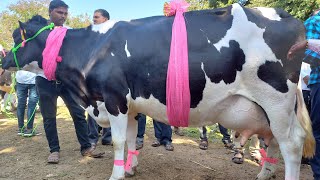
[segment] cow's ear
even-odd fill
[[[24,37],[26,37],[26,33],[25,24],[20,21],[19,22],[21,37],[21,38],[23,41],[27,39]]]
[[[20,29],[25,29],[25,24],[20,21],[19,22],[18,20]]]

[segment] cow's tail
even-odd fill
[[[304,101],[301,89],[297,88],[296,96],[297,98],[297,118],[306,133],[306,135],[303,148],[303,156],[307,158],[311,158],[314,156],[315,152],[315,139],[313,135],[310,117]]]

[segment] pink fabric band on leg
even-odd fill
[[[139,152],[137,151],[132,151],[128,150],[127,162],[126,163],[125,167],[125,171],[129,171],[132,165],[132,156],[134,155],[138,156],[139,154]]]
[[[276,158],[267,157],[267,154],[263,148],[259,150],[259,151],[261,155],[262,156],[260,165],[263,166],[264,163],[267,162],[271,164],[276,164],[278,163],[278,159]]]
[[[119,166],[124,166],[124,160],[114,160],[114,165]]]

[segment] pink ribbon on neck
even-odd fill
[[[63,57],[59,56],[58,56],[65,36],[67,31],[67,28],[63,27],[55,27],[50,33],[48,37],[46,42],[46,46],[42,54],[43,56],[43,60],[42,64],[45,76],[49,81],[54,80],[56,80],[55,74],[57,65],[57,62],[61,62]]]
[[[264,162],[267,162],[271,164],[276,164],[278,163],[278,159],[276,158],[267,157],[267,155],[264,149],[263,148],[259,150],[259,151],[261,155],[262,156],[260,165],[263,166]]]
[[[21,44],[21,47],[24,47],[26,43],[26,40],[23,40]]]
[[[134,155],[138,156],[139,155],[139,151],[135,150],[136,151],[132,151],[128,150],[127,162],[126,163],[125,167],[125,171],[129,171],[132,165],[132,159],[133,155]]]
[[[166,90],[166,96],[167,114],[170,125],[174,126],[178,126],[187,127],[189,122],[190,104],[189,72],[188,61],[188,53],[187,34],[185,20],[183,15],[189,6],[189,4],[184,0],[174,0],[164,6],[166,7],[168,12],[168,15],[172,15],[176,14],[173,24],[172,31],[172,37],[170,50],[170,54],[167,73]]]

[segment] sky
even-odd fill
[[[119,20],[127,20],[140,18],[159,15],[163,15],[163,3],[170,0],[64,0],[65,3],[69,5],[69,12],[73,15],[77,15],[86,13],[91,16],[96,9],[106,9],[110,15],[110,19]],[[19,0],[0,0],[0,12],[6,9],[9,4],[17,2]]]

